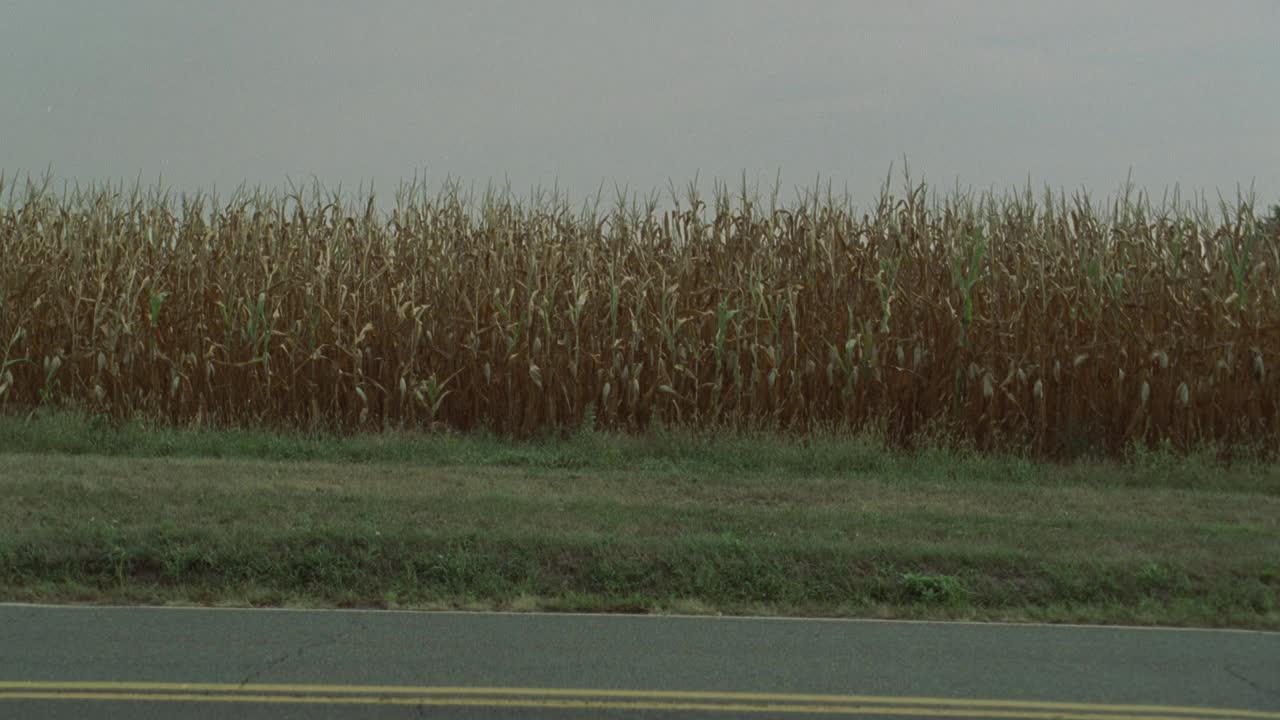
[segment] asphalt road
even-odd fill
[[[661,617],[315,611],[49,607],[0,605],[0,718],[466,718],[981,717],[1079,720],[1233,718],[1280,720],[1280,633],[1009,625]]]

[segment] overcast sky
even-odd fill
[[[869,201],[892,163],[908,157],[913,173],[941,186],[1007,187],[1026,183],[1108,193],[1132,171],[1134,182],[1158,193],[1173,185],[1229,194],[1253,181],[1262,201],[1280,198],[1280,0],[920,2],[683,1],[358,2],[202,0],[0,0],[0,166],[7,174],[51,168],[58,179],[156,178],[185,189],[320,180],[349,187],[372,179],[384,190],[419,171],[435,182],[449,174],[479,184],[508,177],[517,191],[557,181],[578,200],[605,181],[643,191],[715,176],[737,182],[743,172],[766,188],[780,171],[787,196],[819,175]]]

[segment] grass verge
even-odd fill
[[[6,600],[721,613],[1063,621],[1280,628],[1280,474],[1273,465],[1158,453],[1135,456],[1125,463],[1038,464],[1014,457],[979,456],[937,447],[913,453],[891,453],[870,439],[827,437],[804,443],[771,436],[738,437],[669,433],[633,438],[591,435],[554,442],[519,444],[478,436],[318,438],[261,433],[104,428],[70,415],[30,420],[0,419],[0,597]]]

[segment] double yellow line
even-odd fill
[[[650,710],[709,713],[757,713],[860,716],[868,715],[943,718],[1015,718],[1029,720],[1280,720],[1280,712],[1152,705],[1127,705],[877,696],[676,691],[330,685],[304,684],[243,684],[193,683],[0,681],[0,700],[282,704],[428,706],[596,711]]]

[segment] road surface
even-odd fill
[[[0,604],[0,718],[622,718],[831,717],[1012,718],[1080,720],[1212,719],[1280,720],[1280,634],[1221,631],[860,621],[394,612],[47,607]]]

